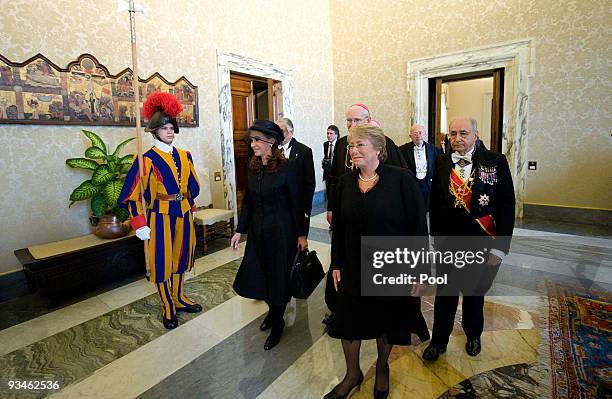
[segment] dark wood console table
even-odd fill
[[[89,288],[117,280],[130,274],[139,273],[145,274],[143,242],[133,234],[119,239],[105,240],[92,235],[77,237],[72,239],[16,250],[14,253],[23,266],[30,287],[40,291],[41,296],[53,299],[57,299],[69,296],[78,292],[82,292]]]

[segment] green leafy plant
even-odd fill
[[[133,154],[120,156],[121,151],[133,138],[122,141],[111,154],[109,148],[99,136],[90,131],[82,130],[86,137],[90,139],[91,145],[85,152],[85,158],[68,158],[65,163],[72,168],[89,170],[93,173],[91,179],[85,181],[72,191],[70,198],[70,206],[79,201],[91,199],[91,209],[95,217],[99,218],[110,213],[115,215],[122,221],[129,219],[129,212],[117,206],[117,201],[125,180],[125,176],[132,164]]]

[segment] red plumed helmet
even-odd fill
[[[175,118],[184,110],[176,97],[173,94],[156,91],[147,97],[147,98],[143,105],[143,114],[145,119],[149,121],[145,131],[152,132],[167,123],[172,123],[175,132],[178,133],[178,124]]]
[[[161,110],[170,117],[174,119],[183,111],[181,104],[175,96],[169,93],[165,93],[157,91],[147,97],[143,105],[143,114],[146,119],[150,119],[156,111]]]

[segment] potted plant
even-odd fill
[[[72,168],[89,170],[93,173],[91,179],[85,181],[71,192],[69,207],[77,201],[90,199],[91,208],[93,215],[90,220],[94,226],[94,234],[103,238],[116,238],[126,235],[130,229],[129,225],[122,223],[130,217],[128,210],[117,207],[117,201],[123,185],[127,171],[129,170],[133,161],[133,154],[119,156],[123,147],[135,138],[131,138],[120,143],[111,154],[108,147],[100,137],[91,131],[81,130],[91,142],[91,146],[85,150],[85,158],[68,158],[65,163]]]

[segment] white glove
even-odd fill
[[[150,238],[150,234],[151,230],[148,226],[144,226],[139,228],[136,230],[136,236],[140,239],[144,241],[145,240],[149,240]]]

